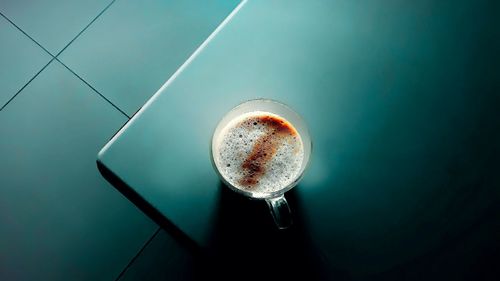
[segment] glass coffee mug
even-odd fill
[[[300,116],[287,106],[277,101],[266,99],[255,99],[243,103],[230,110],[221,120],[214,131],[211,143],[211,157],[214,167],[222,182],[232,190],[249,198],[265,200],[277,226],[281,229],[288,228],[292,223],[291,211],[283,194],[296,186],[303,176],[308,164],[312,148],[312,143],[306,124]],[[258,184],[258,189],[247,185]],[[265,172],[269,168],[271,172]]]

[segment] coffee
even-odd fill
[[[259,193],[269,193],[279,191],[293,183],[299,177],[304,157],[304,146],[300,135],[290,122],[280,116],[272,113],[260,111],[255,111],[240,115],[229,122],[215,138],[214,159],[220,173],[229,184],[241,190]]]

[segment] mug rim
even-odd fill
[[[237,193],[249,198],[256,199],[266,199],[277,198],[281,196],[288,191],[295,187],[302,179],[311,161],[311,157],[313,148],[313,144],[308,127],[305,122],[301,115],[287,105],[281,102],[272,99],[266,98],[257,98],[244,101],[240,103],[236,106],[232,108],[224,114],[217,124],[213,130],[212,137],[210,141],[210,157],[213,167],[217,174],[219,178],[224,184],[226,186]],[[267,102],[277,104],[285,108],[291,112],[297,115],[299,119],[304,125],[304,129],[307,135],[309,140],[310,150],[307,160],[301,172],[292,183],[281,189],[273,192],[257,193],[263,196],[255,196],[255,193],[250,192],[242,190],[234,186],[226,180],[220,171],[215,161],[213,148],[215,133],[219,127],[222,121],[228,114],[236,110],[242,106],[251,102]]]

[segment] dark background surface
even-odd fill
[[[0,127],[2,161],[0,183],[1,216],[0,277],[7,280],[101,279],[152,280],[202,278],[207,274],[241,274],[250,279],[272,269],[272,276],[297,277],[303,274],[311,279],[369,280],[499,280],[500,205],[498,168],[499,138],[498,4],[493,1],[423,1],[411,4],[395,1],[364,2],[360,1],[251,1],[206,49],[170,89],[174,94],[166,98],[182,109],[186,97],[199,97],[197,103],[210,102],[212,97],[197,94],[210,90],[230,96],[222,105],[229,108],[246,96],[276,97],[295,107],[309,121],[315,142],[315,158],[303,183],[288,194],[297,224],[287,232],[277,232],[263,203],[241,199],[217,185],[212,186],[219,201],[214,218],[213,246],[220,259],[201,257],[186,244],[158,227],[101,178],[95,166],[95,154],[106,141],[174,71],[236,4],[223,4],[201,25],[205,10],[152,1],[139,4],[120,0],[110,3],[86,2],[85,7],[54,5],[63,12],[37,13],[42,7],[1,2],[0,31],[5,43],[0,56],[2,76]],[[189,30],[178,11],[189,11],[184,18],[195,19],[197,33],[182,32],[165,22],[171,20]],[[173,42],[187,42],[172,47],[176,52],[165,51]],[[166,17],[170,12],[180,17]]]

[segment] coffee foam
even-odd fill
[[[299,177],[304,155],[304,150],[301,137],[291,123],[279,116],[268,112],[256,111],[238,116],[229,122],[221,131],[215,141],[214,154],[217,167],[224,179],[236,188],[246,191],[258,193],[268,193],[278,191],[286,187]]]

